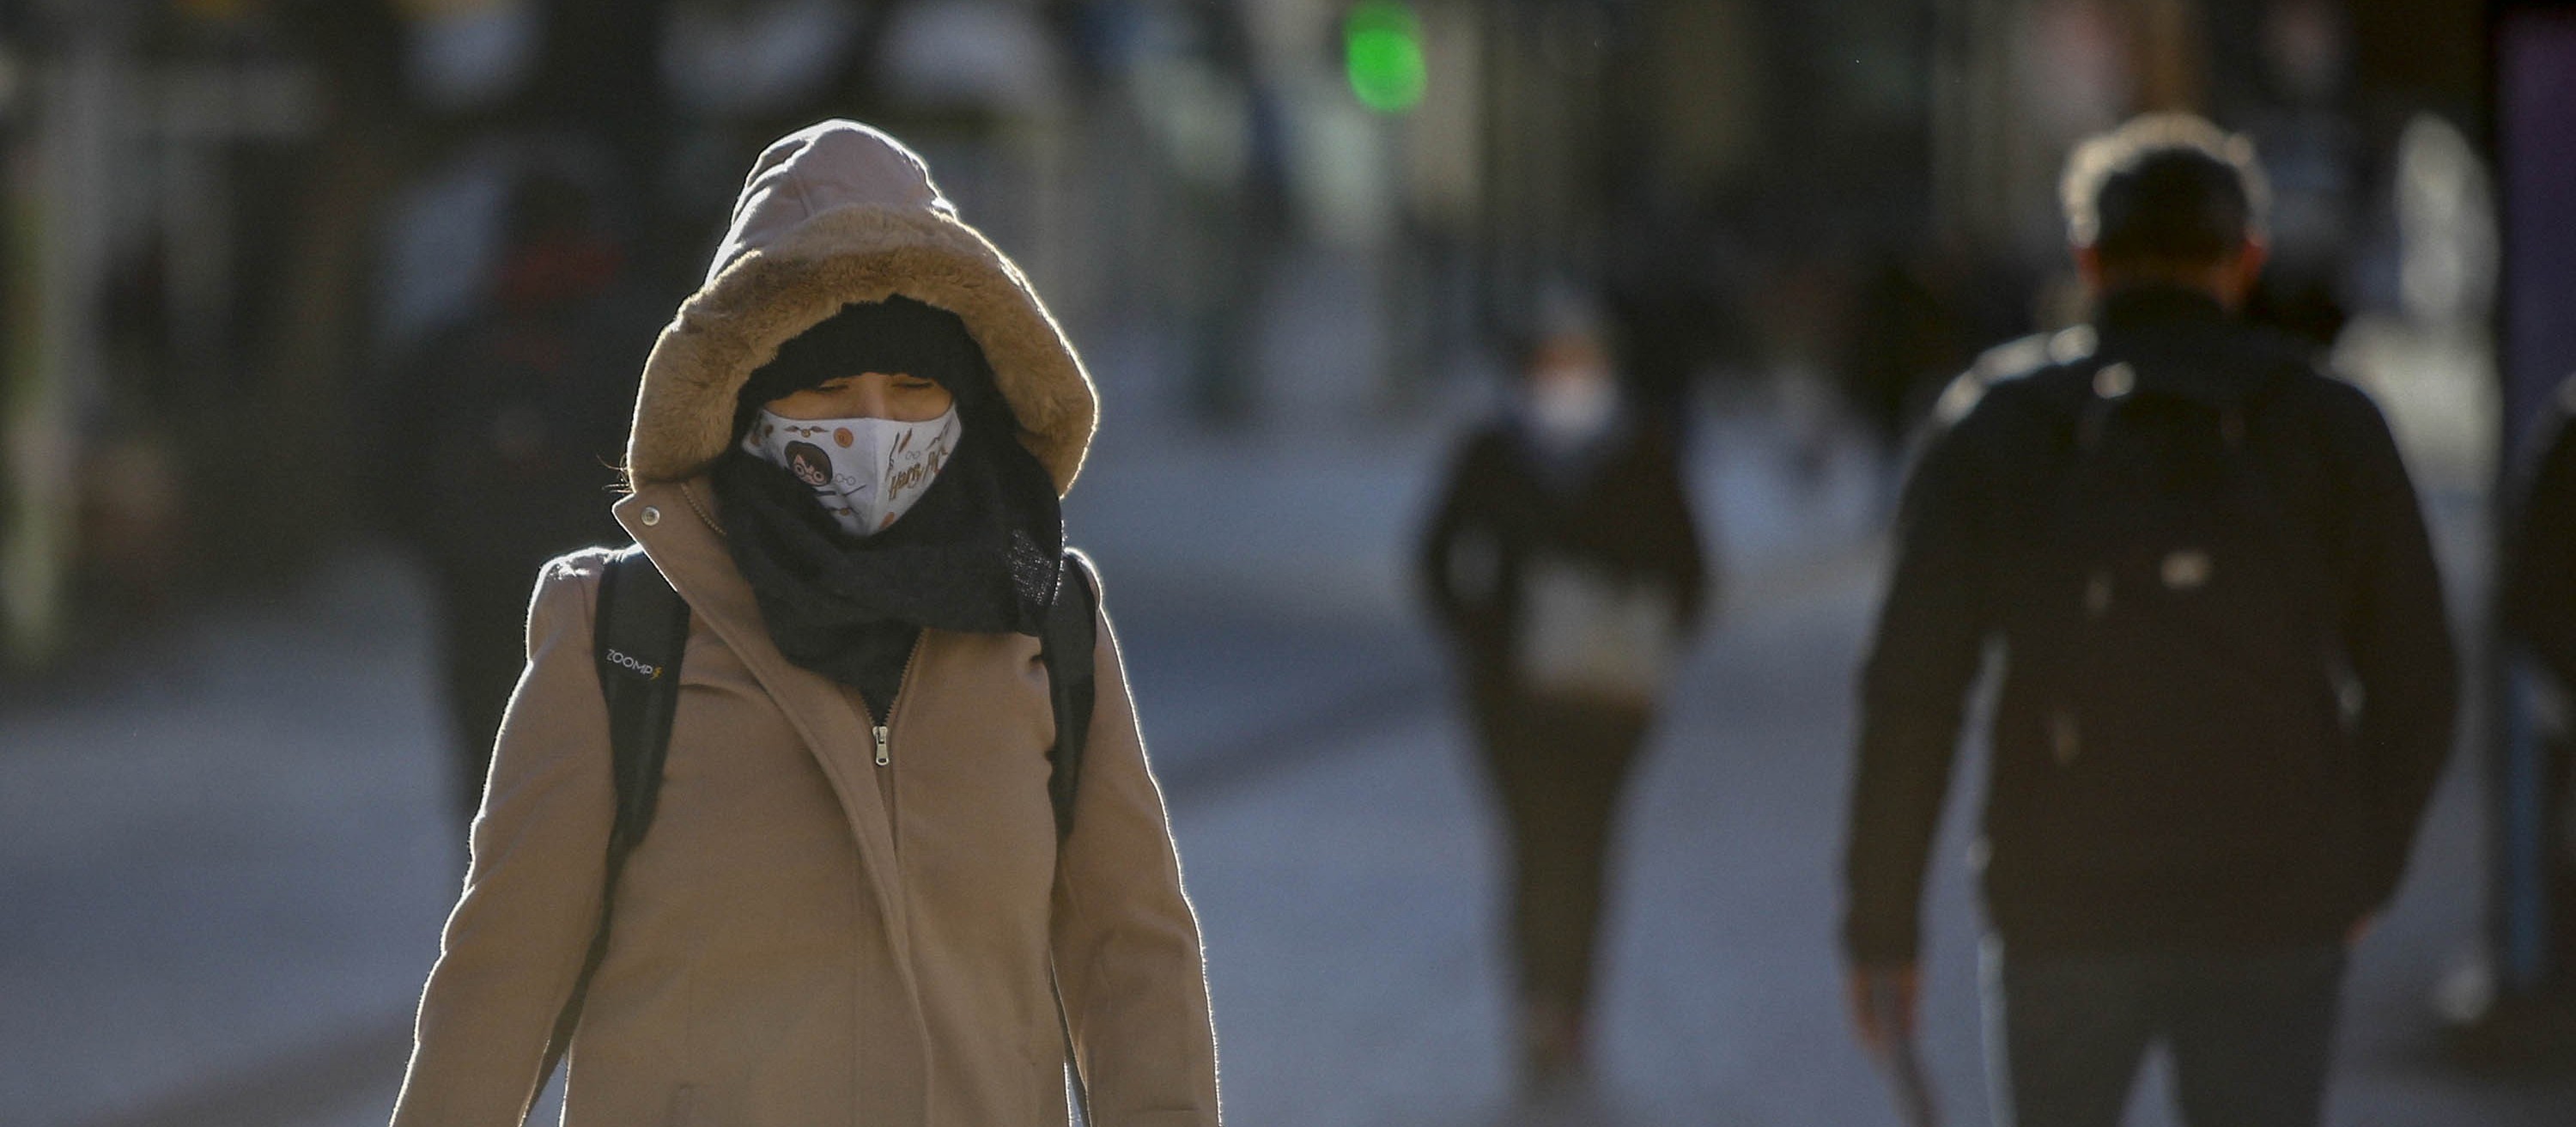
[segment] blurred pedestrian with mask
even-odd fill
[[[1991,643],[2003,657],[1980,859],[1990,921],[1986,1002],[1998,1048],[1998,1120],[2024,1127],[2113,1125],[2149,1045],[2169,1048],[2183,1120],[2192,1125],[2318,1123],[2346,952],[2392,895],[2451,741],[2456,671],[2442,593],[2413,490],[2384,421],[2363,393],[2313,368],[2306,345],[2244,326],[2234,318],[2264,261],[2264,187],[2248,144],[2192,116],[2149,115],[2078,146],[2062,191],[2077,265],[2095,301],[2094,343],[1993,383],[1932,440],[1905,488],[1891,584],[1861,681],[1862,713],[1849,842],[1846,945],[1860,1038],[1896,1061],[1914,1033],[1920,891],[1967,704]]]
[[[1704,603],[1703,555],[1667,429],[1642,423],[1625,405],[1599,323],[1587,301],[1562,291],[1550,297],[1518,358],[1522,383],[1508,412],[1465,437],[1422,548],[1421,581],[1434,613],[1460,654],[1469,708],[1510,839],[1509,936],[1516,961],[1519,1047],[1524,1080],[1539,1095],[1579,1085],[1586,1066],[1586,1028],[1609,843],[1622,789],[1680,650]]]
[[[602,170],[567,159],[533,162],[518,175],[509,193],[495,264],[473,307],[422,345],[410,370],[391,383],[373,408],[376,433],[368,466],[386,503],[380,518],[424,560],[432,584],[439,668],[455,752],[453,786],[463,822],[478,806],[504,707],[525,657],[524,630],[528,577],[557,554],[619,535],[606,512],[623,443],[626,413],[617,408],[662,319],[635,278],[619,208]]]
[[[1094,430],[1096,394],[1076,355],[1018,269],[956,215],[916,155],[873,128],[833,120],[779,140],[756,163],[703,288],[684,304],[645,364],[626,453],[631,492],[613,510],[640,549],[574,552],[545,566],[526,619],[529,658],[507,713],[473,840],[471,869],[419,1007],[416,1048],[393,1121],[398,1127],[521,1122],[557,1049],[570,1042],[566,1124],[722,1123],[730,1126],[1065,1124],[1069,1059],[1100,1127],[1216,1127],[1215,1055],[1199,937],[1107,619],[1085,610],[1079,652],[1055,651],[1057,601],[1093,590],[1086,565],[1064,552],[1059,498],[1078,472]],[[629,832],[625,712],[605,687],[662,684],[679,662],[648,833]],[[640,581],[665,582],[683,603],[667,658],[643,662],[594,644],[594,624],[613,643]],[[1079,775],[1055,774],[1063,677],[1080,668],[1092,689]]]

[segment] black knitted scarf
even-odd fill
[[[864,538],[845,532],[792,474],[736,447],[715,463],[711,476],[731,554],[756,597],[774,642],[788,660],[858,689],[881,720],[891,704],[914,643],[923,627],[963,632],[1039,634],[1055,590],[1064,537],[1060,507],[1050,476],[1017,438],[1018,427],[980,354],[970,343],[964,356],[943,349],[945,362],[876,363],[862,370],[903,371],[937,380],[955,395],[963,429],[957,451],[913,507],[892,525]],[[785,380],[756,376],[744,395],[776,396]],[[763,398],[738,415],[747,420]]]

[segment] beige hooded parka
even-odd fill
[[[882,766],[857,693],[781,656],[727,550],[703,473],[729,442],[737,389],[784,342],[848,304],[902,294],[959,314],[985,353],[1031,449],[1063,491],[1077,474],[1095,421],[1095,393],[1074,352],[1014,265],[955,215],[916,155],[866,125],[834,120],[786,137],[761,155],[706,283],[664,331],[644,370],[628,454],[636,491],[613,511],[694,610],[658,815],[622,873],[609,948],[570,1051],[565,1122],[576,1127],[1052,1127],[1066,1123],[1063,1034],[1049,980],[1054,969],[1100,1127],[1212,1127],[1218,1120],[1214,1044],[1197,930],[1107,619],[1098,624],[1098,698],[1070,838],[1059,847],[1046,784],[1054,724],[1036,638],[925,631],[884,723],[890,728]],[[529,615],[529,663],[509,707],[472,841],[471,869],[427,985],[394,1127],[508,1127],[532,1102],[550,1026],[582,963],[598,909],[613,800],[605,707],[592,661],[591,619],[604,554],[594,549],[552,562],[540,577]]]

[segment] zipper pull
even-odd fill
[[[886,766],[890,763],[888,745],[888,726],[878,725],[872,728],[875,746],[875,764],[881,767]]]

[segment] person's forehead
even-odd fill
[[[920,378],[928,379],[931,377],[917,377],[912,373],[902,370],[865,369],[831,377],[817,387],[828,388],[863,379],[897,379]]]

